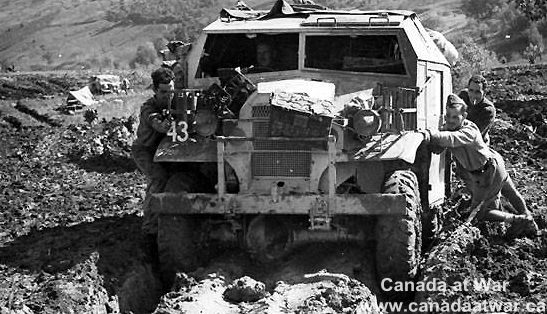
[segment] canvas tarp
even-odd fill
[[[94,99],[93,95],[90,90],[89,86],[86,86],[79,90],[69,92],[72,97],[70,97],[69,95],[69,101],[73,96],[73,99],[77,100],[80,103],[85,106],[90,106],[98,102]]]

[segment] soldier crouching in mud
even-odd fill
[[[538,227],[534,221],[531,213],[528,209],[522,196],[516,189],[505,168],[505,164],[501,155],[487,146],[477,125],[467,119],[467,105],[462,99],[452,93],[447,99],[446,123],[441,130],[430,130],[422,131],[425,137],[425,141],[430,143],[433,147],[448,148],[469,177],[467,183],[472,195],[472,208],[480,207],[477,217],[482,220],[503,221],[515,224],[515,235],[537,235]],[[508,213],[500,210],[500,198],[502,193],[519,214]]]
[[[141,108],[140,117],[140,122],[137,131],[137,137],[132,146],[132,156],[139,169],[147,176],[148,182],[146,190],[146,196],[143,205],[143,218],[142,229],[147,253],[154,258],[157,256],[157,246],[156,242],[157,230],[157,215],[151,214],[150,203],[150,197],[152,193],[162,192],[165,187],[168,177],[166,169],[159,163],[153,161],[154,155],[161,140],[169,130],[171,123],[169,119],[163,113],[168,107],[173,98],[174,92],[174,73],[169,69],[165,68],[161,68],[154,71],[151,75],[153,83],[153,90],[155,95],[144,103]]]

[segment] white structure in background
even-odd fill
[[[97,75],[90,78],[88,86],[93,94],[98,94],[119,93],[122,89],[122,82],[121,78],[117,75],[106,75]]]

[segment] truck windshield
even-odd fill
[[[401,55],[400,47],[396,35],[362,35],[358,36],[350,35],[337,35],[319,36],[309,35],[306,38],[305,54],[306,53],[305,67],[310,68],[357,72],[368,72],[398,74],[404,74],[406,73],[403,61]]]
[[[204,49],[204,52],[201,57],[198,71],[196,77],[218,77],[218,69],[240,67],[244,73],[256,73],[278,71],[296,70],[298,66],[298,33],[291,34],[279,34],[275,35],[261,34],[208,34]]]

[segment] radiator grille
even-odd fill
[[[255,118],[269,118],[270,114],[271,107],[269,106],[256,106],[252,107],[252,117]]]
[[[262,122],[264,121],[254,121],[252,124],[252,128],[253,136],[256,137],[268,137],[269,135],[269,123],[268,121]]]
[[[252,171],[253,177],[261,176],[272,177],[310,177],[311,153],[305,152],[279,152],[273,151],[268,153],[257,152],[252,154]]]
[[[313,148],[318,149],[325,149],[324,143],[318,142],[300,142],[292,141],[270,140],[257,140],[253,142],[254,150],[278,150],[311,151]],[[269,122],[265,121],[254,121],[252,125],[253,131],[253,135],[256,137],[269,137]]]
[[[265,151],[269,152],[253,152],[251,156],[252,177],[309,177],[311,164],[311,148],[319,143],[302,142],[271,140],[254,140],[252,149]],[[256,106],[252,108],[252,131],[254,137],[270,137],[270,132],[269,120],[271,111],[271,106]]]

